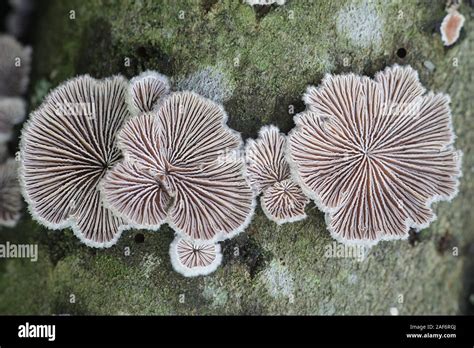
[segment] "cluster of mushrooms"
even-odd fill
[[[32,51],[30,47],[24,47],[12,36],[5,34],[0,34],[0,226],[12,227],[16,224],[20,217],[20,212],[22,205],[21,193],[17,174],[18,168],[17,161],[11,155],[9,151],[9,142],[13,140],[14,126],[22,122],[26,115],[27,106],[23,96],[28,86]]]
[[[37,110],[32,113],[22,132],[19,176],[23,195],[33,217],[43,225],[53,229],[71,228],[81,241],[92,247],[109,247],[116,243],[122,231],[129,229],[157,230],[166,222],[176,233],[170,248],[171,262],[176,271],[186,276],[204,275],[214,271],[222,260],[219,242],[234,236],[246,229],[254,214],[256,197],[260,195],[261,208],[267,217],[279,225],[305,219],[305,209],[311,198],[325,214],[329,232],[338,241],[348,244],[373,245],[382,240],[406,239],[410,228],[423,229],[436,218],[430,206],[435,201],[452,199],[456,195],[462,154],[453,147],[454,138],[448,96],[425,91],[419,80],[417,72],[409,66],[394,65],[376,74],[374,79],[353,74],[325,76],[319,87],[309,86],[304,96],[306,110],[294,117],[296,126],[287,136],[274,126],[263,126],[257,139],[249,139],[244,145],[241,135],[227,126],[227,116],[222,106],[191,91],[172,91],[167,77],[153,71],[147,71],[129,81],[118,75],[100,81],[86,75],[69,80],[52,91]]]

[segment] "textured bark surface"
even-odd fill
[[[400,314],[451,314],[472,312],[474,242],[473,217],[474,132],[473,95],[474,51],[473,8],[466,4],[459,9],[467,19],[459,40],[453,47],[445,48],[437,31],[444,16],[444,1],[332,1],[288,0],[285,6],[253,8],[236,0],[150,1],[42,1],[33,30],[34,68],[29,95],[32,108],[36,108],[50,89],[68,78],[84,73],[99,77],[120,73],[130,78],[144,70],[155,69],[171,77],[175,88],[191,88],[223,103],[230,118],[229,124],[247,137],[255,137],[261,125],[274,124],[287,133],[293,126],[292,115],[304,109],[301,98],[308,84],[317,85],[325,73],[354,72],[371,76],[392,63],[413,65],[427,89],[450,94],[457,148],[463,151],[463,175],[458,196],[452,201],[435,204],[436,222],[408,241],[383,242],[370,250],[365,259],[326,257],[327,247],[335,245],[325,227],[324,215],[311,203],[307,208],[308,219],[279,227],[267,219],[259,207],[251,225],[242,235],[223,243],[224,260],[222,266],[210,276],[187,279],[172,270],[168,252],[174,233],[166,226],[156,232],[126,231],[117,245],[104,251],[83,246],[70,231],[49,231],[32,221],[26,209],[17,228],[0,230],[0,243],[39,243],[39,262],[14,259],[0,261],[0,313],[23,314],[67,313],[80,314],[388,314],[396,308]]]

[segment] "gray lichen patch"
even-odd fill
[[[265,285],[267,289],[269,294],[274,298],[283,297],[290,298],[294,297],[295,287],[293,277],[287,267],[283,265],[276,260],[273,260],[265,270],[261,273],[261,278]]]
[[[210,306],[213,308],[220,308],[225,307],[228,301],[229,297],[228,291],[224,288],[213,281],[213,278],[206,278],[204,281],[204,288],[202,293],[203,297],[210,301]]]
[[[177,90],[186,91],[193,91],[218,103],[224,103],[232,97],[235,87],[233,83],[220,67],[207,66],[189,75],[176,78],[175,86]]]
[[[376,50],[380,50],[383,36],[385,22],[384,17],[380,15],[373,1],[367,0],[355,0],[338,12],[336,18],[336,27],[338,33],[347,37],[353,46],[364,48],[372,48]]]

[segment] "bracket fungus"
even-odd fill
[[[9,97],[0,97],[0,142],[9,141],[11,136],[12,130],[14,125],[22,122],[25,116],[26,112],[26,104],[23,99],[19,98]]]
[[[440,27],[441,37],[443,42],[445,46],[450,46],[454,44],[458,39],[465,20],[464,16],[458,12],[456,8],[452,8],[448,10],[448,14],[444,18]]]
[[[187,277],[192,277],[202,275],[207,275],[215,271],[222,261],[221,249],[219,243],[198,242],[179,237],[178,237],[170,244],[170,257],[173,268],[179,273]]]
[[[126,226],[121,218],[114,216],[110,210],[103,206],[98,185],[109,169],[120,160],[121,154],[115,143],[117,133],[130,114],[127,108],[126,99],[128,83],[124,78],[117,76],[103,80],[96,80],[86,75],[69,80],[51,92],[37,110],[33,112],[23,130],[20,147],[21,153],[20,179],[24,197],[34,218],[47,227],[57,229],[71,227],[74,232],[85,244],[95,247],[109,247],[115,243]]]
[[[19,42],[9,35],[0,35],[0,95],[5,96],[17,96],[25,93],[29,82],[29,77],[31,62],[31,57],[32,51],[30,47],[23,47]]]
[[[144,112],[149,112],[156,108],[161,98],[169,93],[170,90],[169,81],[167,77],[154,71],[146,71],[135,77],[130,81],[129,104],[130,109],[133,115],[137,115]]]
[[[403,67],[396,65],[376,74],[374,80],[352,74],[344,75],[326,75],[319,88],[309,87],[304,97],[308,109],[295,117],[296,128],[289,134],[288,155],[294,176],[308,196],[313,199],[321,210],[325,212],[328,229],[333,237],[342,243],[372,245],[382,240],[407,239],[410,226],[419,229],[425,228],[436,218],[431,208],[432,203],[441,200],[450,200],[457,194],[458,180],[460,176],[461,153],[453,148],[454,137],[448,96],[425,91],[418,78],[418,73],[409,66]]]
[[[17,171],[18,167],[15,159],[11,158],[4,163],[0,165],[0,226],[13,227],[19,221],[22,204],[20,185],[18,181]]]
[[[156,230],[166,221],[179,235],[193,240],[216,241],[229,238],[243,230],[249,223],[254,211],[254,194],[244,174],[244,159],[237,157],[229,159],[224,155],[239,149],[242,143],[241,136],[226,125],[227,115],[221,106],[192,92],[174,92],[162,100],[157,110],[137,116],[128,121],[118,135],[118,144],[124,155],[124,161],[112,169],[102,182],[103,197],[108,207],[135,227]]]
[[[247,170],[250,181],[258,194],[263,193],[261,200],[261,205],[264,212],[269,219],[279,224],[298,221],[306,217],[305,208],[309,200],[303,193],[301,189],[291,178],[290,167],[285,157],[286,142],[287,142],[285,135],[279,132],[278,128],[274,126],[266,126],[261,129],[259,133],[259,138],[255,140],[249,139],[246,146],[246,151]]]

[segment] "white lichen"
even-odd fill
[[[207,66],[206,67],[186,76],[178,77],[175,82],[176,90],[185,91],[192,91],[212,100],[219,103],[223,103],[229,100],[233,95],[234,89],[235,87],[220,67]]]
[[[350,4],[339,11],[336,17],[336,28],[338,33],[347,37],[353,46],[364,48],[369,48],[371,47],[376,49],[381,47],[384,24],[384,19],[378,12],[373,2],[371,1],[365,0],[363,1],[355,1]]]
[[[142,272],[146,279],[149,279],[152,273],[161,263],[161,262],[160,258],[151,253],[152,254],[146,254],[142,261],[141,265],[142,269]]]
[[[262,274],[262,279],[265,286],[270,296],[274,298],[279,298],[284,297],[289,298],[290,296],[294,296],[294,292],[295,286],[293,277],[288,268],[276,260],[272,260],[269,265],[269,267],[264,270]]]
[[[211,301],[211,307],[216,308],[223,307],[227,304],[228,298],[229,297],[228,292],[224,288],[220,287],[212,282],[206,282],[202,294],[203,297],[208,300]],[[209,278],[204,278],[207,279]]]

